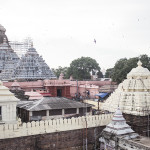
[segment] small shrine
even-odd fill
[[[13,93],[11,93],[7,87],[3,86],[3,84],[0,80],[0,124],[5,123],[16,123],[17,121],[16,110],[17,102],[19,102],[19,99],[16,98]]]
[[[125,142],[124,140],[130,140],[134,139],[139,138],[139,135],[133,131],[129,125],[127,124],[125,119],[122,114],[121,109],[120,111],[119,106],[115,113],[113,117],[111,122],[106,126],[102,132],[100,139],[99,138],[100,144],[100,149],[108,149],[113,150],[118,149],[122,149],[126,147],[127,150],[129,148],[121,144]]]

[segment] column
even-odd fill
[[[46,116],[49,117],[49,110],[46,111]]]
[[[76,114],[79,114],[79,108],[76,109]]]
[[[32,115],[32,111],[29,111],[29,120],[31,120]]]
[[[62,108],[62,114],[64,117],[65,112],[64,108],[63,110]]]

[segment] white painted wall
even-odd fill
[[[88,128],[100,126],[104,126],[108,124],[111,120],[113,116],[112,114],[101,114],[103,115],[98,115],[90,116],[84,117],[86,116],[76,118],[66,119],[47,120],[45,121],[36,121],[25,123],[24,122],[21,126],[18,122],[18,124],[6,124],[0,125],[0,139],[10,138],[26,136],[40,134],[58,132],[72,130],[81,129],[86,127],[86,120],[87,122],[87,126]]]

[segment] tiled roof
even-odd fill
[[[25,109],[29,111],[38,111],[45,110],[60,109],[75,108],[79,108],[92,107],[92,105],[83,103],[76,101],[61,97],[44,97],[40,100],[29,102],[29,101],[24,102],[22,101],[18,103],[17,107]]]

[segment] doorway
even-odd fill
[[[62,89],[57,89],[57,95],[58,97],[62,97]]]

